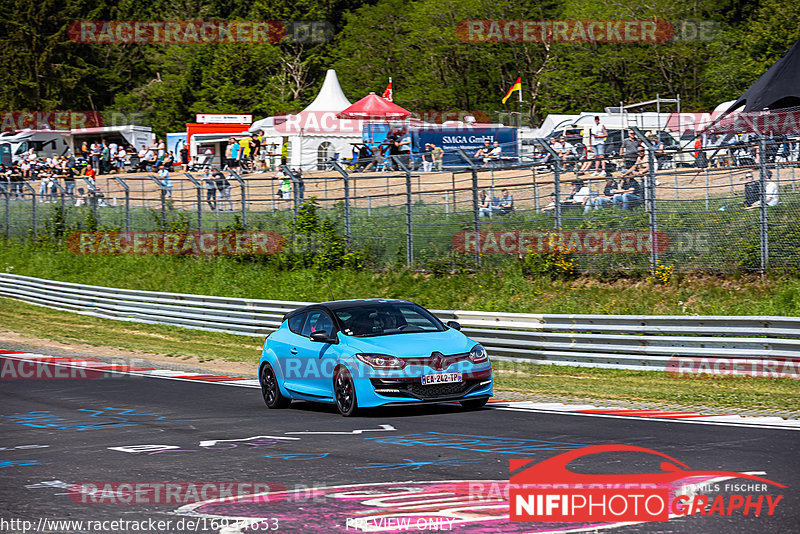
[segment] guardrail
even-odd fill
[[[486,346],[493,358],[540,363],[640,370],[663,370],[672,357],[712,357],[750,359],[793,359],[800,362],[800,318],[767,316],[656,316],[531,314],[449,310],[431,310],[443,320],[455,320],[461,323],[463,332]],[[58,309],[109,319],[180,326],[186,328],[261,337],[276,329],[284,314],[307,303],[132,290],[87,285],[0,273],[0,296]]]

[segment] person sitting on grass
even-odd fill
[[[745,210],[751,210],[761,206],[761,198],[760,183],[754,179],[751,173],[747,173],[746,177],[749,177],[749,180],[745,187]],[[772,180],[772,172],[767,170],[767,181],[765,185],[765,191],[766,206],[773,207],[777,205],[779,201],[778,192],[778,184]],[[751,201],[748,205],[748,197]]]
[[[641,185],[631,176],[629,177],[625,177],[619,189],[614,190],[615,194],[613,198],[613,202],[614,206],[621,205],[623,209],[629,209],[641,203],[642,194],[641,191]]]
[[[513,199],[508,190],[509,189],[502,189],[502,194],[497,205],[495,209],[498,214],[503,215],[510,213],[514,210]]]
[[[589,198],[585,203],[584,214],[588,213],[591,209],[598,210],[607,204],[613,203],[614,191],[619,187],[613,176],[609,173],[606,178],[606,182],[602,194],[599,195],[593,198]]]

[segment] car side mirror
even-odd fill
[[[446,323],[447,326],[451,328],[459,331],[461,330],[461,326],[460,323],[451,320]]]
[[[316,342],[334,344],[338,344],[338,339],[335,334],[333,335],[328,334],[328,332],[324,330],[314,332],[310,334],[310,340]]]

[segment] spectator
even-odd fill
[[[206,191],[207,202],[211,210],[216,210],[216,191],[217,193],[216,177],[214,176],[217,172],[216,168],[209,170],[207,167],[204,171],[204,175],[203,179]]]
[[[432,162],[436,169],[440,172],[442,171],[442,164],[443,156],[444,152],[442,148],[437,146],[433,143],[430,143],[431,150],[431,154]]]
[[[593,163],[597,164],[594,160],[594,154],[592,146],[585,146],[585,152],[581,159],[584,162],[579,169],[578,172],[579,175],[584,174],[589,171]],[[597,175],[599,173],[593,173],[593,175]]]
[[[110,159],[112,160],[115,158],[119,148],[118,144],[112,141],[112,142],[108,144]]]
[[[172,185],[168,168],[162,162],[159,166],[158,176],[163,187],[164,187],[166,196],[168,198],[172,198]]]
[[[584,214],[588,213],[591,209],[598,210],[607,204],[613,203],[613,198],[618,185],[613,176],[609,174],[606,178],[606,183],[602,193],[599,195],[586,201],[584,210]]]
[[[139,149],[138,156],[139,160],[138,169],[140,171],[146,171],[146,161],[145,159],[147,155],[148,149],[146,145],[142,145],[141,151]]]
[[[615,206],[621,204],[623,209],[629,209],[641,203],[642,194],[641,193],[641,185],[632,177],[626,177],[622,183],[619,189],[615,190],[615,194],[613,198],[613,202]]]
[[[591,176],[600,176],[605,173],[604,148],[605,142],[608,136],[607,130],[603,124],[601,124],[599,116],[595,116],[594,120],[595,124],[591,129],[590,134],[590,142],[595,158],[595,171]]]
[[[110,172],[111,164],[110,166],[111,156],[110,148],[106,144],[104,140],[101,145],[101,161],[100,168],[102,174],[106,174]]]
[[[513,196],[509,193],[508,189],[502,189],[502,194],[498,204],[496,210],[500,215],[504,215],[509,213],[514,210],[513,200]]]
[[[86,205],[87,200],[87,196],[85,193],[84,188],[78,188],[78,194],[75,201],[75,207],[79,206]]]
[[[239,166],[239,162],[238,162],[240,147],[238,141],[231,137],[228,142],[226,149],[226,157],[227,161],[226,164],[229,169],[234,169],[238,170]]]
[[[427,173],[431,172],[433,167],[432,154],[430,153],[431,147],[429,143],[425,143],[425,148],[421,156],[423,168],[423,172]]]
[[[580,206],[584,204],[590,196],[589,187],[584,185],[583,180],[574,180],[572,183],[572,187],[570,192],[561,203],[562,208],[567,208]],[[557,199],[553,199],[555,200],[542,209],[541,212],[546,214],[555,211],[555,203]]]
[[[479,193],[479,203],[478,207],[479,211],[479,217],[485,217],[483,216],[491,217],[492,212],[490,199],[487,195],[486,191],[482,189]]]
[[[477,150],[474,156],[475,159],[481,161],[485,161],[485,159],[492,150],[491,142],[488,138],[484,140],[484,145]]]
[[[637,150],[639,146],[639,143],[633,131],[629,129],[628,138],[623,141],[620,151],[620,156],[623,156],[624,167],[626,170],[633,166],[636,162],[637,156]]]
[[[184,145],[179,152],[180,158],[180,164],[181,162],[183,172],[188,172],[189,164],[189,152],[186,146]]]
[[[66,193],[70,198],[74,198],[74,192],[76,183],[74,177],[75,175],[74,168],[68,165],[65,171],[65,176],[64,181]]]
[[[761,206],[761,199],[760,182],[754,179],[751,173],[747,173],[746,177],[749,177],[749,181],[745,186],[745,209],[749,210],[757,208]],[[772,172],[767,170],[767,181],[765,185],[765,192],[766,206],[773,207],[777,205],[779,201],[779,191],[778,184],[772,180]],[[748,198],[753,202],[748,204]]]
[[[95,190],[93,196],[96,202],[98,207],[106,207],[107,205],[105,196],[101,188],[98,186]]]
[[[93,142],[90,148],[91,152],[91,164],[94,169],[96,174],[102,174],[100,166],[101,152],[102,148],[100,144],[96,142]]]
[[[648,159],[646,156],[644,147],[640,145],[637,149],[637,158],[632,166],[622,173],[620,177],[625,177],[630,174],[641,176],[647,173],[649,169],[649,164]]]
[[[165,155],[166,150],[166,146],[164,141],[163,139],[159,139],[156,146],[157,152],[157,160],[162,161]]]
[[[122,173],[125,172],[125,165],[126,161],[127,153],[121,146],[116,153],[116,164],[118,172]]]
[[[248,141],[249,145],[249,154],[252,162],[254,163],[257,159],[259,155],[261,148],[261,140],[260,135],[255,132],[254,131]],[[255,168],[254,164],[251,168]]]
[[[502,149],[499,143],[499,141],[495,140],[492,145],[491,149],[484,160],[485,165],[489,166],[490,163],[495,165],[501,161],[501,153]]]
[[[82,143],[80,152],[83,158],[88,158],[90,155],[89,147],[88,146],[87,141],[83,141]]]
[[[220,211],[226,211],[224,207],[224,203],[227,199],[229,206],[228,211],[232,211],[233,209],[231,194],[232,187],[230,182],[224,175],[222,171],[218,171],[216,175],[217,177],[218,199],[218,204]]]

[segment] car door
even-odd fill
[[[283,378],[284,386],[292,378],[287,371],[291,371],[290,366],[294,365],[293,360],[297,351],[296,344],[301,332],[307,313],[300,313],[291,317],[287,321],[286,328],[282,328],[275,332],[268,338],[268,342],[275,354],[278,361]]]
[[[331,335],[334,329],[332,320],[324,310],[312,310],[307,313],[300,335],[293,336],[293,361],[287,363],[291,368],[291,381],[286,386],[295,391],[309,395],[328,397],[332,397],[332,375],[336,359],[335,349],[329,344],[312,341],[310,337],[313,332],[325,331]]]

